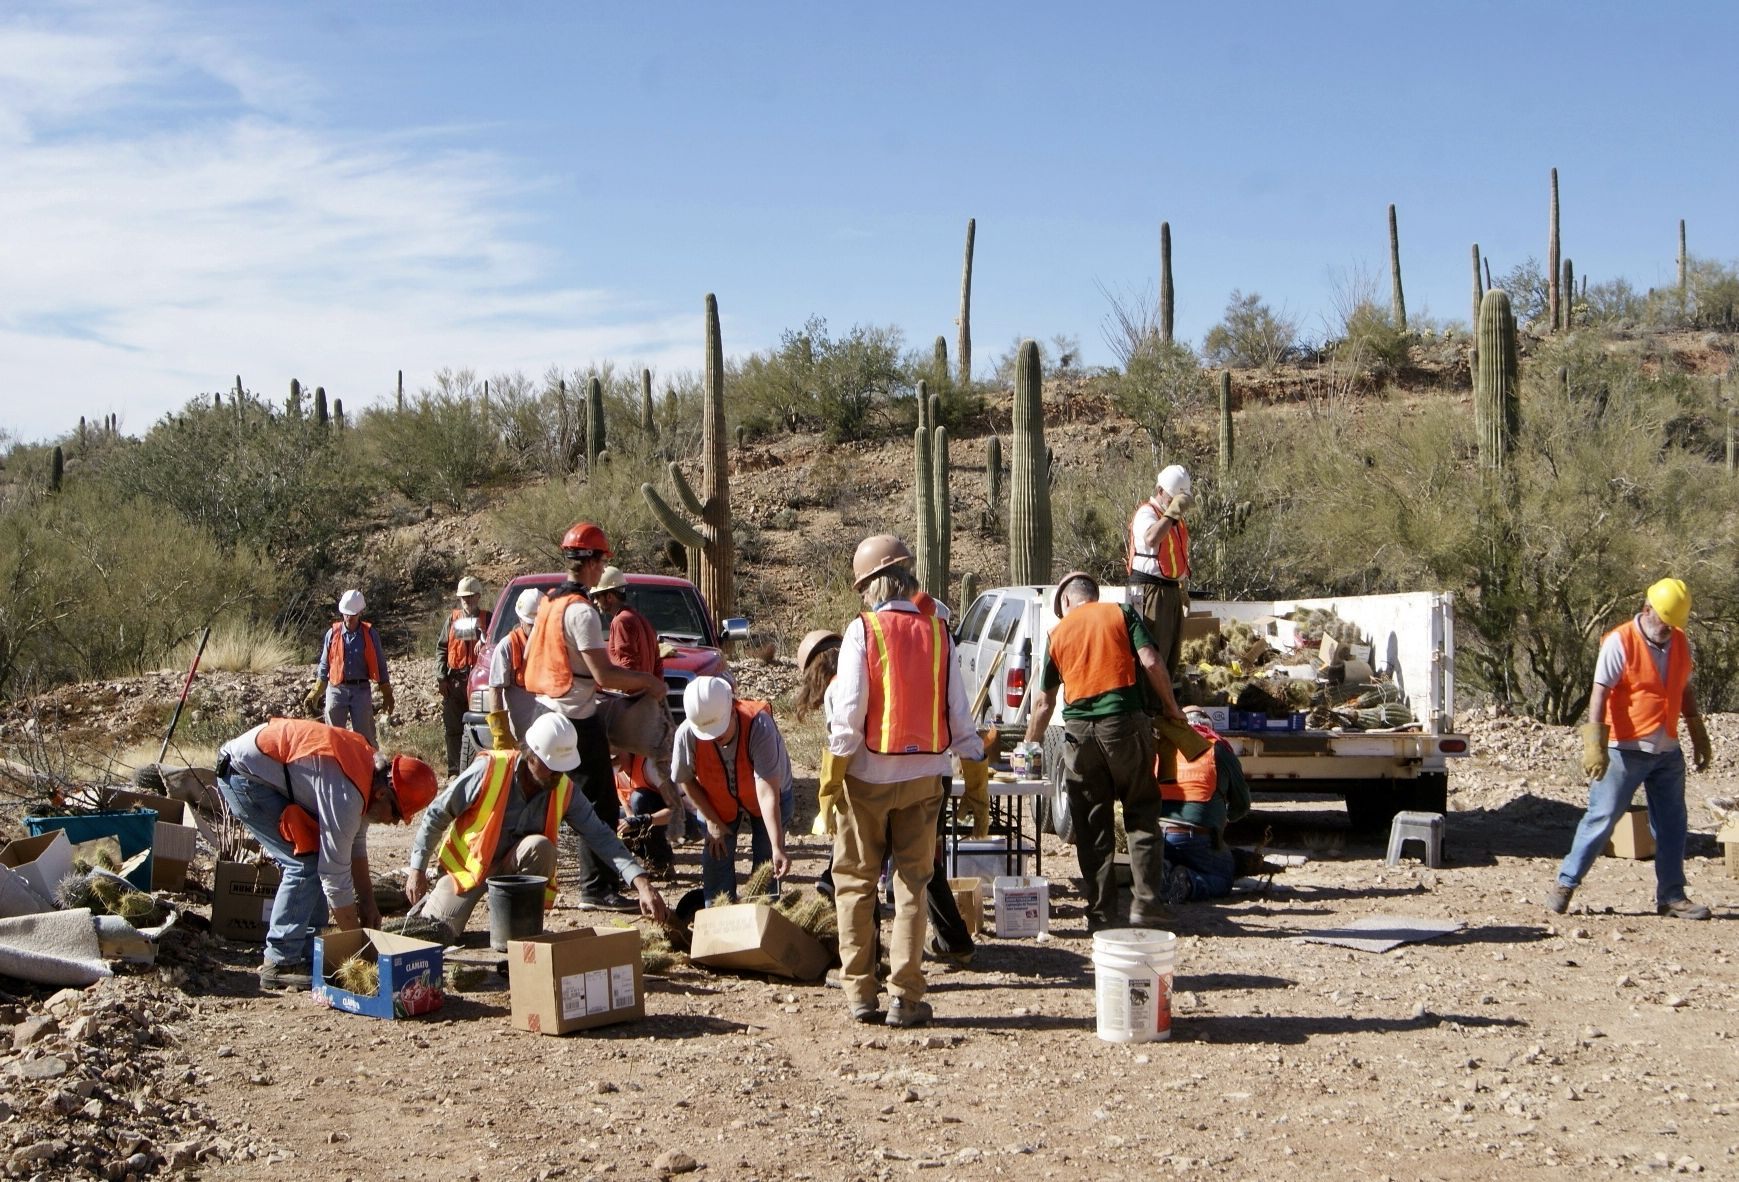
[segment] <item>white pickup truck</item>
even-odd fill
[[[1385,828],[1397,810],[1445,811],[1448,759],[1468,755],[1468,737],[1453,732],[1453,599],[1449,594],[1421,592],[1271,601],[1191,601],[1191,614],[1205,613],[1225,623],[1241,620],[1252,624],[1303,610],[1324,609],[1357,626],[1372,642],[1371,666],[1404,699],[1417,722],[1409,728],[1377,731],[1228,731],[1225,737],[1239,755],[1253,793],[1336,793],[1346,800],[1350,822],[1358,829]],[[1051,606],[1055,586],[1014,586],[986,590],[967,609],[956,632],[961,670],[970,695],[989,684],[987,718],[1015,740],[1025,728],[1031,684],[1037,677],[1056,618]],[[1061,765],[1062,735],[1060,709],[1045,736],[1045,773],[1057,784]],[[1105,584],[1101,593],[1105,601],[1125,602],[1125,587]]]

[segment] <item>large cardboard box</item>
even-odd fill
[[[640,930],[632,928],[586,928],[508,941],[508,960],[513,1028],[554,1036],[645,1017]]]
[[[1606,856],[1638,860],[1651,859],[1655,853],[1655,843],[1648,823],[1646,807],[1631,808],[1619,821],[1604,851]]]
[[[71,870],[71,846],[64,832],[56,830],[39,836],[10,841],[0,852],[0,918],[34,914],[56,909],[55,897],[58,884]]]
[[[345,1012],[386,1019],[413,1017],[440,1009],[443,1003],[444,951],[442,945],[364,927],[315,938],[313,993],[322,1004]],[[341,987],[333,975],[346,960],[359,955],[376,963],[380,981],[373,995],[357,994]]]
[[[950,878],[949,883],[957,907],[970,933],[976,936],[982,931],[986,891],[984,879],[979,877]]]
[[[113,807],[119,809],[149,809],[155,812],[159,822],[175,825],[188,825],[185,803],[170,797],[129,789],[116,789],[109,792]]]
[[[783,915],[764,903],[744,903],[705,908],[696,916],[693,926],[690,961],[708,966],[769,973],[800,980],[814,980],[825,974],[830,957],[819,942]]]
[[[242,942],[265,942],[272,906],[282,874],[274,863],[242,863],[219,861],[216,866],[212,912],[212,932],[221,938]]]
[[[179,890],[183,888],[189,866],[196,852],[198,832],[190,822],[188,807],[182,802],[169,797],[132,790],[116,790],[111,795],[118,806],[154,809],[158,818],[154,833],[151,887],[155,890]]]
[[[1221,630],[1220,621],[1207,612],[1189,614],[1182,623],[1181,640],[1185,642],[1204,637],[1218,635]]]

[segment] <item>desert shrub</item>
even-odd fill
[[[904,420],[889,410],[896,398],[910,395],[914,383],[901,361],[901,335],[897,329],[858,325],[837,340],[829,336],[825,319],[812,316],[801,329],[786,330],[777,349],[755,354],[735,365],[727,376],[727,401],[743,426],[756,435],[781,430],[822,430],[831,442],[865,439],[889,432]]]
[[[445,504],[457,508],[469,507],[472,490],[503,475],[508,467],[492,417],[482,401],[482,385],[471,370],[442,370],[437,373],[435,389],[423,391],[402,410],[392,407],[370,409],[363,414],[356,433],[363,439],[373,466],[389,486],[414,504]]]
[[[1122,371],[1105,377],[1112,403],[1121,413],[1136,421],[1146,434],[1154,460],[1163,456],[1173,423],[1180,415],[1203,408],[1209,400],[1209,383],[1193,352],[1183,344],[1161,341],[1156,334],[1131,345],[1122,359]]]
[[[642,482],[653,483],[675,505],[663,466],[654,461],[637,462],[625,456],[602,465],[593,476],[530,485],[513,492],[489,517],[489,532],[526,570],[551,571],[564,569],[558,541],[574,521],[591,520],[603,527],[615,551],[614,562],[626,570],[661,571],[667,537],[640,490]],[[687,471],[691,483],[698,483],[698,471]]]
[[[1636,292],[1628,281],[1620,278],[1589,286],[1584,301],[1586,318],[1592,325],[1629,328],[1641,324],[1647,316],[1648,302],[1644,294]]]
[[[1513,313],[1519,325],[1532,325],[1543,321],[1549,309],[1549,278],[1545,273],[1539,260],[1531,256],[1496,280],[1495,287],[1504,291],[1510,296]]]
[[[1206,362],[1214,366],[1255,368],[1271,368],[1292,356],[1296,346],[1298,332],[1296,322],[1276,313],[1254,292],[1246,296],[1234,289],[1228,301],[1223,320],[1209,331],[1204,340],[1203,355]]]
[[[271,623],[240,614],[223,616],[213,627],[200,661],[201,670],[241,672],[265,672],[301,661],[306,654],[291,638]],[[168,659],[175,668],[190,665],[198,646],[198,637],[189,637]]]
[[[1690,262],[1688,280],[1690,303],[1688,321],[1690,327],[1708,331],[1733,332],[1739,329],[1739,269],[1715,261],[1692,258]]]
[[[1409,361],[1410,333],[1395,323],[1390,310],[1372,301],[1362,301],[1349,310],[1341,326],[1340,334],[1332,349],[1334,362],[1347,367],[1362,380],[1379,380],[1393,376],[1402,370]]]

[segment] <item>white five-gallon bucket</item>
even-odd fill
[[[1143,1042],[1169,1039],[1171,1031],[1171,998],[1176,940],[1174,933],[1152,929],[1129,928],[1100,931],[1093,938],[1098,1038],[1112,1042]]]

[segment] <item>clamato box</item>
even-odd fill
[[[633,928],[586,928],[560,933],[548,933],[507,943],[512,1027],[538,1034],[556,1035],[644,1018],[644,998],[640,932]]]
[[[363,928],[315,938],[313,991],[318,1001],[336,1010],[385,1019],[407,1018],[436,1011],[444,1004],[444,946],[374,929]],[[379,986],[374,994],[360,994],[344,989],[335,978],[338,968],[348,959],[358,956],[377,964]]]

